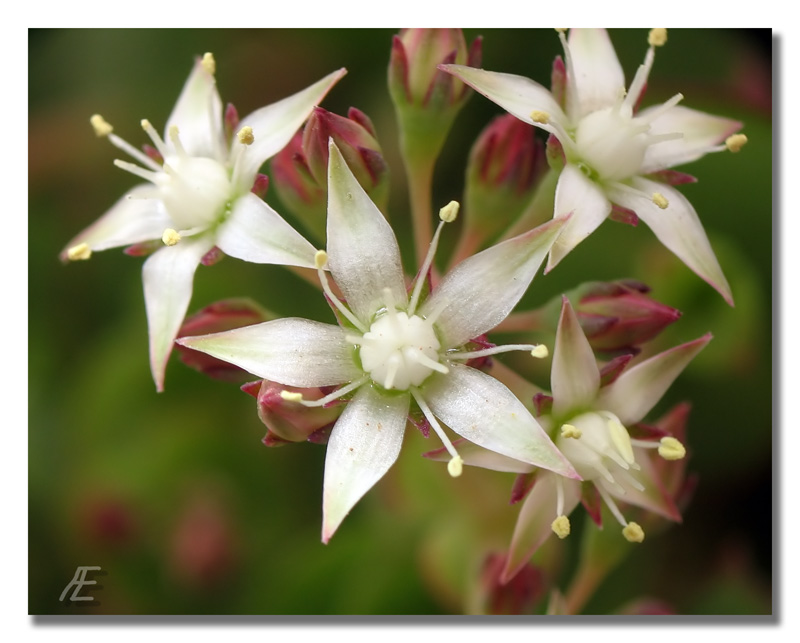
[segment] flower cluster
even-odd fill
[[[346,72],[342,68],[300,92],[240,119],[232,105],[224,109],[216,88],[214,58],[208,53],[196,62],[161,136],[147,119],[140,122],[151,143],[140,151],[119,137],[99,114],[90,119],[95,131],[137,162],[116,160],[114,165],[144,180],[66,246],[62,259],[88,259],[93,252],[123,246],[133,255],[149,255],[143,269],[152,377],[162,392],[167,362],[175,343],[185,364],[219,380],[247,382],[242,388],[256,399],[268,447],[306,441],[326,444],[322,507],[322,541],[327,544],[354,506],[399,459],[407,425],[437,435],[443,446],[424,455],[446,462],[450,476],[459,478],[464,464],[518,474],[511,500],[523,503],[507,553],[489,555],[481,582],[488,611],[525,610],[544,592],[540,573],[529,565],[530,558],[551,534],[566,539],[572,529],[570,514],[581,502],[597,526],[609,511],[630,543],[644,542],[644,526],[625,515],[632,507],[676,522],[686,446],[673,417],[648,425],[646,418],[684,368],[711,341],[711,333],[656,354],[646,346],[682,313],[649,297],[647,286],[635,280],[588,281],[536,310],[514,312],[547,258],[546,274],[608,217],[634,224],[642,219],[667,248],[733,305],[733,295],[692,205],[674,186],[695,180],[671,168],[720,150],[738,151],[746,140],[738,122],[683,107],[681,93],[659,105],[640,109],[657,48],[667,43],[666,29],[651,30],[645,60],[626,89],[623,70],[604,30],[557,30],[565,55],[554,63],[552,91],[524,77],[479,69],[482,41],[468,48],[460,30],[411,30],[394,37],[388,76],[400,126],[402,155],[409,177],[412,231],[419,264],[412,277],[404,269],[398,240],[388,218],[388,170],[373,122],[357,108],[340,117],[317,105]],[[218,301],[185,320],[196,266],[214,264],[224,253],[248,262],[307,268],[332,311],[336,323],[277,315],[246,299]],[[431,187],[433,167],[453,120],[471,92],[470,86],[510,113],[494,120],[478,138],[468,161],[464,224],[450,270],[439,270],[436,259],[440,235],[460,214],[457,200],[440,209],[435,231]],[[545,342],[494,344],[488,335],[503,331],[554,337],[549,387],[536,386],[522,356],[510,367],[498,355],[523,352],[531,362],[551,357]],[[288,211],[314,239],[308,240],[265,201],[268,179],[258,171],[270,157],[273,183]],[[545,223],[527,225],[545,207]]]

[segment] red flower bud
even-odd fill
[[[511,115],[507,114],[495,118],[481,133],[472,148],[468,162],[465,201],[467,224],[483,237],[492,237],[515,221],[528,205],[541,178],[547,170],[544,143],[535,137],[535,128]]]
[[[318,436],[314,434],[334,423],[345,406],[335,403],[331,406],[315,407],[308,407],[299,402],[284,399],[281,392],[300,393],[305,401],[319,400],[331,391],[320,388],[302,388],[283,385],[267,380],[245,384],[241,389],[257,398],[257,408],[259,417],[269,431],[264,441],[267,446],[275,446],[283,442],[300,442],[308,440],[318,442]]]
[[[460,81],[438,69],[438,64],[455,64],[480,66],[481,52],[481,39],[476,39],[468,50],[462,29],[403,29],[393,40],[389,69],[389,84],[392,97],[397,105],[408,104],[439,110],[463,101],[467,93],[467,87]]]
[[[647,287],[642,284],[622,281],[610,283],[590,283],[581,288],[582,292],[575,307],[581,325],[594,351],[616,352],[620,351],[638,352],[638,345],[655,338],[664,328],[678,319],[681,315],[680,311],[660,303],[646,296]]]

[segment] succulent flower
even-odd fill
[[[709,334],[651,357],[604,382],[591,348],[568,299],[564,297],[553,357],[551,376],[552,396],[536,402],[543,413],[537,420],[554,437],[555,442],[583,480],[569,479],[549,471],[542,471],[465,443],[457,444],[465,463],[497,470],[525,474],[523,488],[512,498],[517,501],[527,494],[516,525],[503,578],[509,581],[552,533],[563,539],[570,534],[569,514],[581,502],[595,521],[599,522],[601,503],[605,504],[622,527],[622,534],[629,542],[642,542],[645,535],[639,523],[627,521],[614,499],[640,507],[673,520],[681,520],[672,493],[666,490],[648,454],[655,450],[666,461],[681,460],[686,452],[681,441],[661,430],[632,439],[629,432],[657,403],[678,375],[711,339]],[[440,460],[445,456],[438,450],[425,455]]]
[[[567,61],[560,74],[554,72],[554,93],[524,77],[453,64],[440,65],[440,69],[456,76],[521,120],[545,130],[556,138],[566,160],[555,191],[555,215],[574,214],[551,250],[546,270],[550,270],[609,216],[636,215],[631,221],[643,220],[665,246],[720,293],[732,306],[732,294],[693,206],[673,185],[695,179],[668,169],[697,159],[708,153],[726,150],[737,152],[748,139],[737,133],[742,123],[679,106],[681,93],[660,105],[638,110],[655,56],[655,48],[666,44],[666,29],[654,29],[650,32],[648,53],[626,92],[622,68],[605,29],[572,29],[568,40],[563,30],[558,30]]]
[[[316,260],[320,281],[340,325],[290,318],[211,335],[182,338],[177,342],[234,364],[262,378],[291,387],[339,386],[329,395],[311,401],[291,388],[281,393],[285,400],[309,407],[322,407],[347,397],[347,403],[332,430],[328,442],[324,477],[322,541],[327,542],[356,502],[385,474],[398,457],[412,403],[417,406],[450,453],[448,471],[455,477],[461,474],[462,460],[442,427],[442,423],[478,445],[568,477],[578,476],[524,406],[502,383],[465,363],[473,359],[510,350],[525,350],[538,357],[548,353],[543,346],[517,345],[465,351],[471,339],[490,331],[512,310],[527,289],[565,220],[557,219],[467,259],[445,276],[424,300],[422,296],[443,225],[455,218],[458,206],[453,202],[440,211],[441,221],[411,291],[407,291],[397,241],[388,223],[352,174],[335,144],[331,141],[329,162],[327,251],[317,251]],[[334,293],[325,270],[327,266],[344,300]]]
[[[251,189],[264,190],[258,172],[263,162],[283,148],[330,88],[346,73],[342,68],[299,93],[254,112],[239,122],[233,109],[224,115],[215,80],[215,63],[212,54],[206,54],[194,67],[167,122],[163,139],[147,119],[140,123],[154,145],[146,155],[113,133],[113,128],[98,114],[90,119],[96,133],[140,163],[115,160],[117,166],[148,182],[131,189],[102,217],[72,240],[62,254],[62,259],[88,259],[93,252],[121,246],[135,246],[134,255],[158,248],[143,265],[143,280],[150,339],[150,366],[157,390],[163,390],[166,363],[191,298],[194,272],[200,263],[218,258],[222,252],[250,262],[313,267],[314,248]],[[226,141],[226,131],[235,122],[239,132]]]

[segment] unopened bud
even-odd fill
[[[495,118],[482,132],[471,149],[467,168],[465,196],[465,211],[466,225],[483,238],[490,238],[495,236],[517,219],[529,203],[547,168],[544,144],[535,135],[535,128],[510,114],[505,114]]]
[[[298,403],[301,400],[311,401],[321,399],[328,392],[318,387],[308,388],[290,387],[263,379],[257,393],[250,389],[254,385],[247,385],[242,389],[256,397],[259,417],[271,435],[290,442],[299,442],[308,440],[311,435],[335,422],[343,410],[343,405],[334,405],[328,408],[319,406],[311,407]]]
[[[579,288],[575,311],[593,350],[611,352],[634,349],[657,336],[661,331],[681,316],[680,311],[655,301],[645,294],[647,288],[641,284],[622,282],[597,282],[585,284]]]
[[[313,111],[302,132],[297,134],[285,149],[277,154],[272,160],[273,184],[284,204],[323,241],[326,233],[327,193],[327,173],[329,153],[329,141],[333,139],[351,171],[375,204],[382,210],[387,209],[389,190],[389,172],[379,144],[374,135],[374,126],[364,113],[351,107],[346,118],[316,107]]]

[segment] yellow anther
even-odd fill
[[[573,425],[568,424],[564,424],[561,428],[561,433],[562,437],[567,438],[579,439],[582,435],[582,431]]]
[[[680,441],[673,437],[665,437],[661,439],[658,449],[659,455],[666,460],[679,460],[684,458],[686,454],[686,450],[684,446]]]
[[[291,392],[283,389],[280,393],[281,398],[287,401],[296,402],[302,402],[303,398],[302,394],[297,392]]]
[[[648,45],[655,47],[660,47],[667,43],[667,29],[661,28],[656,28],[650,30],[648,37]]]
[[[87,260],[91,257],[92,251],[87,243],[82,243],[72,247],[67,250],[67,256],[70,261]]]
[[[459,455],[455,456],[448,462],[447,469],[451,477],[458,477],[462,474],[463,468],[463,460]]]
[[[148,119],[142,119],[140,122],[142,129],[146,131],[152,128],[152,125]]]
[[[645,535],[641,526],[635,522],[630,522],[623,528],[622,532],[623,536],[631,543],[639,543],[643,542]]]
[[[165,229],[162,235],[162,242],[167,246],[173,246],[177,244],[181,239],[180,233],[173,229],[169,228]]]
[[[659,208],[663,210],[667,208],[669,204],[668,200],[664,196],[662,193],[657,192],[652,194],[652,202]]]
[[[113,128],[100,114],[91,115],[90,122],[97,137],[103,137],[107,136],[113,132]]]
[[[633,464],[635,460],[629,434],[623,425],[615,420],[610,420],[607,425],[612,443],[619,453],[628,464]]]
[[[550,119],[549,114],[543,111],[535,110],[531,112],[530,117],[534,123],[545,124],[549,123]]]
[[[549,355],[549,351],[546,345],[542,344],[538,344],[531,352],[531,355],[536,358],[542,359],[547,357]]]
[[[248,126],[243,126],[237,135],[239,142],[245,145],[251,145],[254,141],[254,136],[252,127]]]
[[[555,31],[559,33],[564,33],[568,30],[565,28],[555,28]]]
[[[746,135],[742,134],[735,134],[730,136],[726,139],[725,144],[728,150],[734,153],[739,152],[744,145],[746,144],[748,140]]]
[[[460,207],[459,202],[453,200],[439,210],[439,219],[447,223],[453,222],[457,217]]]
[[[215,60],[212,53],[208,52],[204,54],[201,63],[203,67],[209,74],[214,75],[216,70],[216,65]]]
[[[559,515],[551,524],[551,528],[554,533],[561,539],[566,538],[570,533],[570,522],[567,516],[563,515]]]
[[[318,250],[315,254],[314,259],[315,267],[318,269],[322,269],[326,264],[328,260],[328,256],[325,250]]]

